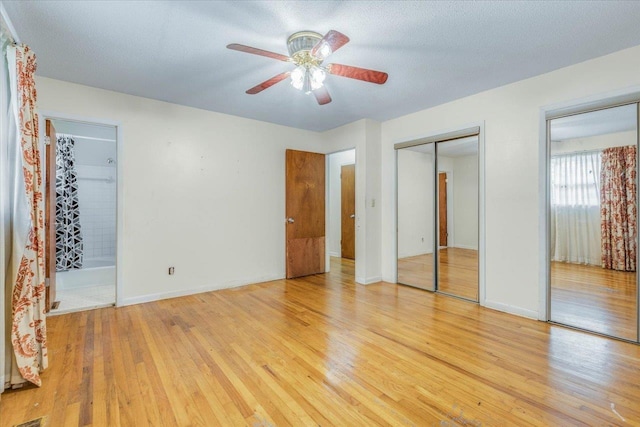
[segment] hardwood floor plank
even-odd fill
[[[621,338],[632,340],[637,340],[637,295],[636,272],[628,272],[604,269],[599,266],[576,264],[561,262],[551,262],[551,319],[557,322]]]
[[[282,280],[127,307],[102,309],[49,317],[50,368],[43,373],[43,387],[6,392],[0,402],[0,427],[9,426],[46,414],[52,426],[188,426],[237,425],[262,426],[312,425],[360,426],[367,425],[511,425],[515,426],[624,425],[611,406],[631,425],[640,425],[640,346],[493,311],[468,302],[408,287],[385,283],[363,286],[353,283],[353,262],[332,259],[331,273],[290,280]]]

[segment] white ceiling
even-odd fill
[[[550,127],[550,137],[552,141],[561,141],[570,139],[583,138],[621,132],[635,131],[637,126],[638,117],[637,104],[627,105],[568,116],[551,120]]]
[[[20,1],[3,1],[8,14],[22,41],[30,45],[38,56],[38,75],[304,129],[323,131],[363,118],[383,121],[639,44],[640,40],[640,1],[483,1],[290,1]],[[334,101],[323,107],[284,81],[257,95],[244,94],[247,89],[292,67],[288,63],[226,49],[228,43],[238,43],[286,54],[286,38],[292,33],[303,29],[325,33],[332,28],[345,34],[352,40],[325,61],[376,69],[389,73],[388,83],[381,86],[330,75],[325,83]]]

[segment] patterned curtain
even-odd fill
[[[75,168],[74,143],[72,136],[58,136],[56,150],[56,271],[62,271],[82,268],[83,256],[83,241],[80,222],[80,215],[78,193],[77,172]]]
[[[636,146],[628,146],[603,149],[601,173],[601,222],[602,244],[602,268],[626,271],[636,271],[636,244],[637,222],[636,199]]]
[[[13,279],[11,340],[14,351],[14,367],[17,367],[18,374],[12,374],[10,382],[16,384],[27,381],[40,386],[41,382],[39,373],[48,366],[46,335],[44,254],[44,223],[41,163],[41,158],[38,146],[38,117],[36,113],[36,91],[34,79],[36,60],[34,53],[26,46],[10,46],[7,50],[9,68],[12,106],[16,114],[19,146],[17,160],[19,169],[22,173],[15,176],[22,193],[15,196],[18,201],[14,209],[15,220],[11,272]]]

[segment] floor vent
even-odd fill
[[[13,427],[45,427],[46,425],[45,420],[46,422],[45,417],[39,417],[41,418],[34,419],[23,423],[17,424]]]

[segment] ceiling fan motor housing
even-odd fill
[[[316,66],[322,62],[321,59],[311,56],[310,53],[311,49],[322,39],[322,35],[312,31],[301,31],[293,34],[288,38],[287,45],[290,56],[297,65],[301,65],[307,67]]]

